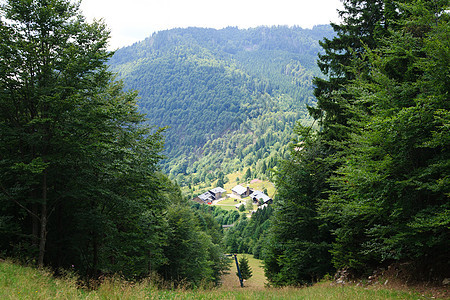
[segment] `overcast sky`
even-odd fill
[[[90,21],[95,18],[104,20],[111,31],[110,49],[116,49],[144,39],[157,31],[179,27],[183,28],[192,26],[214,28],[218,29],[230,26],[237,26],[241,28],[248,28],[263,25],[297,25],[304,28],[310,28],[315,25],[322,24],[328,24],[332,21],[339,22],[337,11],[341,6],[340,0],[82,0],[81,7],[83,14]]]

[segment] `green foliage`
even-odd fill
[[[394,1],[377,0],[373,1],[361,0],[343,0],[343,9],[339,13],[343,21],[342,24],[331,24],[336,34],[331,40],[326,38],[320,43],[325,53],[319,55],[318,65],[321,70],[328,78],[314,78],[315,89],[314,94],[317,99],[317,107],[309,107],[310,114],[325,128],[321,133],[327,142],[334,140],[342,141],[346,139],[351,130],[351,125],[347,122],[353,117],[351,111],[348,110],[348,105],[352,103],[353,99],[352,95],[347,92],[346,86],[355,76],[349,68],[352,64],[352,60],[356,57],[362,57],[367,48],[372,49],[378,46],[378,38],[387,35],[389,30],[395,26],[397,14]],[[364,72],[369,70],[364,68]]]
[[[235,221],[239,219],[240,215],[236,210],[225,210],[218,206],[214,206],[193,202],[191,206],[194,210],[200,210],[202,213],[211,214],[219,225],[230,225],[234,223]]]
[[[168,30],[157,33],[140,43],[118,50],[110,62],[112,69],[118,72],[129,88],[139,89],[141,98],[139,105],[142,112],[147,114],[150,124],[169,127],[166,133],[166,158],[162,169],[183,186],[200,182],[212,182],[218,178],[216,170],[220,167],[224,174],[233,172],[243,167],[252,167],[260,177],[268,176],[267,167],[270,159],[264,155],[274,157],[282,154],[284,147],[275,147],[276,141],[285,146],[289,141],[295,121],[306,116],[305,103],[313,104],[311,77],[320,75],[314,63],[319,49],[318,38],[331,35],[330,27],[324,26],[308,30],[284,27],[262,27],[245,30],[226,28],[221,30],[194,28]],[[261,164],[264,159],[265,167]]]
[[[208,214],[196,214],[184,204],[171,206],[168,211],[167,217],[169,227],[168,242],[163,248],[163,252],[168,259],[164,265],[160,266],[158,271],[166,280],[184,284],[189,283],[196,285],[206,282],[219,282],[221,273],[228,267],[228,260],[224,258],[219,244],[221,240],[221,230],[217,222]]]
[[[280,133],[281,127],[286,129],[295,124],[296,117],[294,113],[289,113],[284,117],[279,114],[271,113],[272,114],[259,117],[250,121],[246,121],[242,128],[245,128],[245,132],[229,132],[222,137],[206,143],[202,150],[201,157],[192,164],[192,167],[187,167],[188,176],[183,175],[177,176],[181,186],[187,183],[197,184],[201,182],[206,182],[209,175],[211,180],[215,176],[219,176],[215,166],[219,166],[223,173],[231,173],[235,170],[243,168],[247,168],[247,165],[252,164],[253,174],[255,178],[268,178],[272,169],[276,166],[277,162],[279,156],[284,156],[287,150],[287,145],[294,136],[292,132],[286,130]],[[262,171],[265,164],[265,172]]]
[[[267,231],[270,226],[270,220],[273,210],[271,206],[265,208],[256,210],[249,219],[244,215],[238,220],[236,222],[233,227],[226,230],[224,237],[224,243],[226,248],[226,252],[233,253],[246,253],[253,254],[255,258],[260,258],[261,252],[264,245],[264,241]]]
[[[371,49],[377,46],[377,37],[386,35],[392,23],[394,10],[391,1],[343,1],[343,10],[339,12],[343,20],[343,24],[331,24],[336,34],[332,39],[325,38],[320,44],[324,51],[319,54],[318,66],[327,79],[314,77],[314,94],[317,99],[317,106],[308,107],[310,115],[319,123],[321,129],[316,135],[309,132],[314,128],[297,127],[298,140],[292,145],[290,155],[279,167],[276,177],[278,193],[272,227],[267,240],[267,246],[263,255],[264,259],[266,275],[273,285],[295,285],[308,283],[317,280],[332,270],[330,251],[332,242],[331,231],[335,228],[335,224],[324,219],[321,213],[318,209],[333,189],[328,180],[341,162],[335,160],[353,130],[351,124],[355,114],[350,108],[355,98],[348,90],[347,85],[356,77],[350,70],[354,57],[362,57],[367,48]],[[288,68],[293,73],[301,72],[301,68],[293,65]],[[362,74],[367,74],[364,68],[367,64],[361,58]],[[352,252],[349,256],[354,257]],[[341,257],[346,253],[341,253]]]
[[[248,259],[246,256],[241,256],[239,259],[239,264],[240,274],[243,280],[247,280],[252,277],[252,270],[249,264]],[[239,273],[236,273],[237,276],[239,276]]]
[[[401,8],[409,18],[403,21],[401,30],[393,33],[391,37],[382,40],[383,44],[378,50],[369,52],[367,59],[371,68],[371,76],[356,76],[356,81],[348,88],[363,107],[356,105],[353,109],[360,117],[352,124],[357,130],[352,138],[350,146],[343,151],[342,164],[332,181],[337,190],[323,204],[324,215],[340,225],[336,233],[337,239],[333,250],[335,266],[349,266],[357,270],[382,262],[403,261],[413,261],[417,269],[433,269],[432,276],[446,276],[445,264],[448,259],[449,210],[448,187],[449,170],[448,131],[442,131],[448,124],[448,88],[438,83],[442,75],[437,69],[448,74],[449,48],[448,39],[449,29],[448,14],[442,12],[447,6],[426,8],[423,1],[417,1]],[[428,276],[421,279],[432,279]]]
[[[184,279],[195,285],[202,281],[217,282],[220,273],[226,266],[222,261],[220,228],[212,219],[197,217],[192,211],[179,208],[187,205],[183,200],[179,187],[159,172],[158,163],[162,160],[163,130],[146,125],[144,116],[137,111],[137,91],[124,91],[122,82],[117,82],[105,63],[112,55],[106,48],[109,33],[101,22],[88,24],[80,14],[76,5],[64,0],[11,1],[1,6],[0,35],[2,42],[0,49],[0,229],[0,251],[3,255],[56,268],[71,268],[84,278],[94,278],[101,274],[119,273],[128,278],[142,278],[157,270],[164,276],[164,266],[169,266],[167,277],[174,280]],[[172,260],[172,253],[179,243],[184,252],[177,261]]]
[[[276,285],[296,285],[313,280],[331,268],[331,262],[338,268],[346,268],[358,276],[382,265],[397,262],[410,262],[416,279],[431,280],[448,276],[449,218],[449,192],[448,188],[449,168],[448,94],[449,28],[448,2],[414,1],[395,2],[387,1],[344,1],[343,24],[333,26],[337,33],[335,38],[321,43],[325,51],[320,57],[319,66],[328,79],[315,79],[317,107],[309,109],[311,116],[318,120],[322,130],[313,134],[304,128],[299,130],[300,141],[293,144],[290,158],[279,166],[276,180],[279,191],[264,259],[266,274],[270,282]]]
[[[330,254],[332,238],[328,227],[320,219],[317,209],[318,205],[324,196],[323,191],[327,186],[326,179],[330,174],[329,165],[321,160],[326,152],[325,148],[318,137],[309,135],[309,128],[298,127],[297,132],[303,137],[302,141],[293,144],[291,152],[291,159],[285,161],[281,164],[276,179],[278,191],[272,223],[263,253],[264,266],[266,275],[270,283],[276,286],[289,285],[303,285],[318,280],[328,273],[333,271]]]
[[[252,179],[252,177],[251,168],[248,168],[244,176],[245,181],[246,180],[248,180]]]
[[[250,199],[248,199],[245,204],[245,207],[247,211],[252,211],[253,209],[253,201]]]

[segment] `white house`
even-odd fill
[[[253,203],[259,204],[260,203],[260,199],[262,199],[264,205],[265,204],[270,204],[274,201],[271,198],[262,192],[261,191],[255,190],[250,196],[251,200],[252,198]]]
[[[242,198],[244,198],[250,195],[253,191],[248,187],[246,188],[240,185],[238,185],[233,188],[232,189],[233,194]]]

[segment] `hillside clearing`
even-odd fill
[[[75,279],[69,275],[64,278],[56,279],[50,275],[49,271],[39,270],[33,268],[20,266],[9,261],[0,261],[0,299],[7,299],[429,299],[430,295],[423,295],[409,291],[402,291],[380,288],[336,285],[329,282],[323,282],[307,288],[284,288],[280,289],[270,288],[264,288],[260,276],[260,271],[254,268],[254,276],[246,282],[247,287],[240,288],[238,280],[232,270],[229,275],[235,277],[236,283],[229,286],[224,284],[221,288],[210,290],[199,289],[195,290],[164,290],[158,289],[147,280],[137,283],[127,282],[117,278],[105,280],[97,290],[89,291],[77,287]],[[252,268],[259,262],[249,257]]]

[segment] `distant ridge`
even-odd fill
[[[266,166],[278,156],[289,142],[295,122],[306,117],[306,105],[315,105],[315,100],[312,94],[312,77],[321,75],[316,65],[317,55],[321,50],[319,40],[333,37],[333,31],[330,25],[320,25],[310,29],[282,26],[241,29],[230,27],[222,29],[194,28],[164,30],[154,34],[143,41],[117,50],[110,62],[112,72],[117,72],[128,88],[138,90],[141,98],[139,105],[142,112],[147,114],[150,123],[159,127],[169,126],[166,135],[166,159],[162,169],[183,185],[196,181],[214,180],[218,169],[225,173],[249,166],[258,173],[264,160]]]

